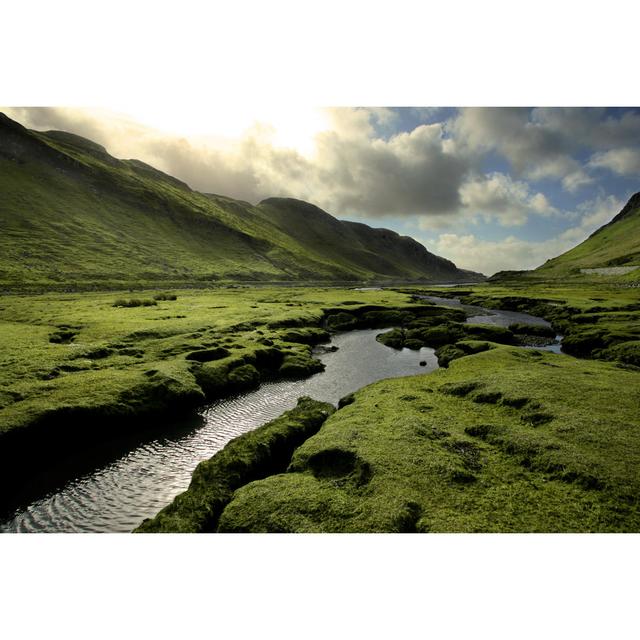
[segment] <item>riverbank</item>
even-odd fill
[[[367,386],[346,399],[315,434],[296,449],[285,474],[282,470],[255,482],[238,482],[235,493],[224,493],[225,508],[215,511],[216,527],[198,523],[197,513],[209,513],[206,504],[222,506],[211,495],[217,484],[206,483],[204,469],[218,469],[234,449],[246,451],[243,435],[194,473],[191,487],[155,518],[143,524],[139,531],[310,532],[520,532],[639,531],[640,527],[639,493],[640,437],[637,410],[640,393],[638,374],[610,363],[587,361],[532,349],[497,346],[490,351],[464,357],[428,375],[386,380]],[[260,432],[252,432],[250,445],[255,449]]]
[[[640,531],[638,503],[640,448],[640,379],[637,367],[621,358],[614,362],[586,360],[486,341],[481,349],[450,320],[439,327],[452,333],[440,350],[449,366],[430,375],[381,381],[356,392],[312,437],[296,450],[287,471],[238,487],[220,516],[216,530],[221,532],[346,531]],[[625,292],[581,289],[527,290],[529,296],[514,296],[514,290],[479,287],[472,291],[446,293],[451,296],[461,295],[464,302],[507,308],[546,315],[556,329],[572,334],[607,313],[605,325],[617,322],[627,327],[623,338],[634,335],[638,315],[635,300]],[[398,348],[417,337],[398,327],[383,340]],[[175,530],[163,516],[147,522],[140,530]],[[591,350],[591,358],[609,359],[616,352]],[[175,502],[188,505],[191,489]],[[500,333],[507,343],[513,340],[513,332]]]
[[[314,354],[325,366],[323,371],[304,378],[262,381],[258,388],[207,403],[186,420],[160,418],[143,431],[117,437],[112,433],[107,440],[68,455],[63,452],[48,458],[40,466],[27,465],[30,473],[23,486],[35,489],[30,495],[19,496],[16,510],[0,526],[0,532],[129,532],[139,526],[143,519],[154,516],[190,485],[193,471],[199,463],[212,457],[232,439],[254,430],[295,407],[299,397],[306,396],[336,405],[343,396],[378,380],[421,373],[438,368],[433,348],[416,351],[389,349],[375,339],[380,329],[362,329],[332,334],[330,343],[314,348]],[[56,484],[56,470],[68,480]]]
[[[640,451],[638,375],[607,363],[582,361],[548,353],[500,346],[493,350],[453,361],[449,367],[424,376],[384,381],[369,386],[354,394],[353,401],[330,417],[318,433],[297,449],[287,472],[239,488],[219,519],[218,532],[304,531],[309,532],[505,532],[640,531],[638,503]]]
[[[4,511],[12,509],[11,500],[32,477],[55,458],[109,446],[114,439],[141,433],[164,433],[166,423],[183,416],[195,416],[196,409],[213,400],[258,387],[263,381],[303,378],[322,369],[322,363],[312,355],[312,346],[329,338],[330,332],[344,328],[382,327],[412,313],[456,316],[453,311],[411,301],[405,294],[389,291],[360,291],[333,289],[305,289],[253,289],[201,291],[148,292],[137,298],[120,298],[110,293],[5,297],[0,304],[2,355],[0,406],[0,464],[4,486],[14,487],[3,498]]]
[[[593,380],[615,381],[625,404],[630,397],[637,405],[638,369],[621,358],[607,368],[580,372],[543,361],[513,354],[539,352],[515,348],[533,339],[545,341],[560,328],[564,333],[594,325],[605,315],[606,325],[626,326],[627,338],[608,347],[632,341],[638,317],[630,292],[570,289],[517,291],[484,286],[469,289],[412,289],[367,291],[324,289],[277,290],[249,289],[208,292],[176,292],[146,296],[134,305],[129,299],[115,300],[111,294],[34,297],[3,299],[2,312],[16,318],[26,334],[7,344],[10,357],[3,373],[30,370],[34,373],[8,381],[7,392],[19,393],[12,383],[22,384],[30,393],[3,406],[0,419],[22,414],[28,428],[16,421],[0,437],[0,446],[16,437],[17,446],[3,446],[5,485],[29,479],[39,468],[38,461],[75,451],[81,454],[90,442],[99,447],[120,434],[151,433],[174,415],[195,416],[195,407],[232,393],[257,387],[264,381],[305,377],[322,368],[311,347],[327,339],[332,332],[370,327],[395,327],[379,340],[394,349],[435,347],[441,366],[451,366],[452,380],[464,382],[475,358],[484,357],[485,376],[509,387],[514,375],[550,391],[543,375],[551,369],[559,397],[578,415],[580,393],[598,397],[596,388],[569,384],[573,377],[594,376]],[[459,421],[468,412],[480,414],[481,404],[529,410],[519,420],[537,431],[555,425],[555,414],[544,410],[546,400],[473,387],[465,396],[452,394],[442,406],[438,419]],[[444,297],[461,295],[464,301],[540,314],[551,320],[555,330],[523,324],[496,326],[467,324],[465,311],[434,306],[418,296],[431,293]],[[422,398],[409,388],[383,387],[378,393],[389,394],[389,403],[360,403],[364,421],[386,425],[394,414],[393,404],[421,412]],[[378,514],[376,522],[338,525],[319,520],[300,525],[302,530],[405,530],[390,523]],[[613,504],[630,500],[613,486],[634,481],[633,472],[614,481],[598,469],[590,473],[599,491]],[[346,472],[326,471],[338,487],[366,457],[352,451],[326,463]],[[395,454],[391,447],[414,449],[407,432],[387,428],[391,441],[375,440],[378,453],[391,461]],[[501,519],[506,530],[561,530],[563,521],[573,531],[577,521],[564,512],[559,521],[541,518],[539,526],[530,519],[519,529]],[[229,524],[225,509],[217,528],[234,530],[286,530],[296,519],[275,525],[258,522]],[[608,451],[609,435],[602,435],[597,448],[605,460],[619,460],[624,448],[638,450],[635,441]],[[593,406],[588,411],[596,424],[582,427],[590,433],[600,424],[609,425],[607,406]],[[543,476],[541,482],[556,481],[568,486],[567,478],[577,472],[569,456],[553,463],[569,470],[561,479]],[[586,530],[617,530],[611,516],[589,521]],[[329,425],[347,415],[341,408],[300,451],[322,436]],[[458,449],[457,436],[469,438],[465,424],[442,446]],[[438,466],[438,449],[423,452],[422,464]],[[495,420],[499,433],[516,433],[513,423]],[[621,517],[624,531],[635,527],[632,515]],[[626,419],[632,431],[638,418],[627,410]],[[615,352],[589,351],[591,358],[611,356]],[[528,462],[511,457],[508,464],[527,468]],[[578,443],[570,446],[578,458],[586,456]],[[298,471],[314,477],[313,464]],[[416,470],[397,468],[397,473],[409,473],[408,483]],[[469,521],[456,530],[476,530]],[[441,482],[465,485],[444,475]],[[380,504],[391,499],[381,488]],[[399,481],[383,475],[383,485]],[[483,488],[492,493],[495,477]],[[504,447],[514,451],[513,441],[506,439]],[[616,377],[620,370],[631,376],[623,380]],[[418,517],[409,529],[421,530]],[[597,457],[587,460],[587,469],[597,463]],[[451,494],[441,506],[451,509]],[[234,493],[228,510],[236,510]],[[583,361],[559,355],[560,360]],[[458,480],[468,477],[459,469]],[[295,472],[296,451],[290,471]],[[49,358],[57,353],[55,367]],[[625,355],[628,345],[616,352]]]

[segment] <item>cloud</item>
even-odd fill
[[[640,145],[640,115],[634,112],[625,112],[620,115],[608,115],[604,108],[469,108],[460,110],[458,117],[452,120],[448,128],[459,143],[467,146],[471,152],[482,153],[494,151],[506,158],[517,175],[533,180],[553,179],[559,181],[565,190],[573,193],[594,181],[588,172],[595,164],[583,165],[579,158],[584,150],[598,150],[605,151],[623,145]]]
[[[495,172],[488,175],[464,183],[461,188],[461,199],[463,208],[473,215],[478,214],[484,217],[485,221],[497,220],[502,226],[518,226],[524,224],[527,220],[529,215],[537,215],[548,216],[556,212],[542,192],[532,193],[528,184],[522,181],[515,181],[509,176],[502,173]]]
[[[377,135],[375,126],[388,126],[397,116],[393,111],[385,108],[361,109],[328,109],[329,127],[315,136],[315,152],[308,157],[291,148],[275,145],[272,140],[273,130],[265,124],[256,124],[237,140],[218,145],[180,138],[115,117],[84,110],[45,108],[7,110],[8,114],[30,127],[41,129],[55,128],[72,131],[103,144],[115,157],[136,157],[185,181],[195,189],[215,192],[255,202],[272,195],[288,196],[309,199],[337,215],[371,217],[453,213],[460,207],[459,189],[471,163],[443,135],[443,124],[420,125],[411,131],[382,138]]]
[[[470,167],[468,160],[446,145],[441,124],[418,126],[410,132],[403,132],[386,140],[369,137],[347,138],[334,131],[322,133],[317,138],[317,153],[314,159],[316,199],[325,204],[333,211],[346,215],[353,214],[370,217],[419,214],[441,214],[454,212],[461,205],[459,190],[463,180]]]
[[[622,209],[624,202],[613,196],[600,197],[582,204],[575,213],[579,220],[578,224],[566,230],[558,236],[542,241],[531,241],[511,235],[498,241],[481,239],[473,234],[464,234],[448,233],[440,234],[435,242],[423,242],[433,251],[454,261],[459,267],[481,272],[489,275],[502,270],[510,270],[533,269],[541,265],[547,260],[562,254],[583,241],[595,230],[612,219]]]
[[[567,240],[577,244],[583,241],[595,231],[603,225],[607,223],[621,211],[626,201],[612,195],[604,196],[600,195],[594,199],[580,204],[577,208],[572,217],[579,219],[578,224],[567,229],[559,235],[559,239],[563,241]]]
[[[487,275],[491,275],[499,270],[509,270],[532,269],[541,264],[547,259],[568,248],[569,242],[562,243],[555,241],[551,243],[526,241],[511,235],[500,241],[481,240],[472,234],[462,235],[447,233],[439,236],[435,244],[431,244],[430,249],[441,255],[445,255],[459,267],[481,272]]]
[[[546,196],[541,192],[533,192],[527,182],[514,180],[508,175],[498,172],[494,172],[486,175],[473,175],[460,185],[460,207],[455,213],[448,215],[439,215],[419,216],[418,225],[423,230],[453,229],[469,222],[476,225],[483,221],[488,223],[494,221],[505,227],[521,226],[527,222],[530,216],[548,217],[559,213],[557,209],[551,205]]]
[[[638,172],[640,164],[640,116],[633,113],[611,116],[601,109],[462,109],[447,121],[419,125],[409,131],[393,133],[402,119],[395,110],[384,108],[345,108],[324,110],[322,122],[314,131],[312,152],[285,145],[270,122],[258,121],[237,136],[179,137],[106,111],[66,108],[12,108],[6,113],[31,128],[69,130],[98,142],[118,158],[138,158],[181,179],[197,190],[223,194],[255,203],[268,196],[289,196],[311,201],[339,217],[365,219],[414,217],[420,229],[440,233],[434,250],[465,267],[489,273],[503,269],[535,267],[583,240],[621,209],[622,203],[612,196],[596,198],[569,211],[557,211],[543,191],[536,189],[531,182],[554,179],[572,194],[594,179],[592,173],[604,169],[627,176]],[[492,222],[505,227],[519,227],[532,218],[540,221],[551,217],[570,227],[542,243],[511,236],[502,240],[486,240],[459,230]],[[508,160],[514,173],[482,171],[488,153],[497,153]],[[583,165],[577,157],[579,151],[591,160]],[[440,112],[432,110],[427,113],[433,118]]]
[[[634,148],[624,147],[594,154],[588,163],[591,168],[602,169],[607,169],[617,174],[625,176],[640,174],[640,148]]]

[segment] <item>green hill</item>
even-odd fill
[[[628,202],[623,209],[612,221],[598,229],[586,240],[569,251],[547,262],[536,270],[536,274],[554,276],[585,274],[586,275],[603,275],[622,276],[632,272],[632,267],[640,267],[640,193],[636,193]]]
[[[524,278],[530,280],[544,280],[622,282],[633,282],[640,281],[640,192],[632,196],[620,213],[608,223],[597,230],[587,239],[572,249],[548,261],[533,271],[513,272],[500,272],[491,277],[491,281],[501,281],[516,280]]]
[[[311,204],[291,199],[270,198],[256,206],[232,198],[193,191],[183,182],[137,160],[120,160],[111,156],[102,146],[76,135],[60,131],[32,132],[0,113],[0,288],[9,289],[28,287],[98,287],[161,286],[233,281],[455,281],[481,279],[480,275],[460,270],[451,262],[431,254],[421,244],[393,232],[339,220]]]

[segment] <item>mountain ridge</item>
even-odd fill
[[[315,205],[291,198],[267,198],[255,205],[225,196],[194,191],[184,182],[136,159],[122,160],[111,156],[103,146],[73,133],[53,131],[39,132],[27,129],[0,112],[0,287],[39,285],[45,287],[63,284],[121,286],[151,283],[178,285],[211,282],[398,281],[447,282],[479,280],[484,276],[458,269],[452,262],[433,254],[414,240],[394,232],[340,220]]]

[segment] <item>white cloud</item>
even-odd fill
[[[471,215],[480,215],[487,221],[495,220],[504,226],[519,226],[525,223],[531,214],[536,215],[548,216],[556,212],[543,193],[532,193],[528,184],[523,181],[515,181],[505,174],[496,172],[488,175],[470,180],[463,184],[460,191],[463,208]]]
[[[459,267],[481,272],[487,275],[503,270],[511,270],[532,269],[540,265],[546,260],[567,250],[571,245],[571,241],[561,241],[557,239],[550,242],[532,242],[511,236],[499,241],[482,240],[472,234],[462,235],[449,233],[440,235],[435,245],[431,245],[430,249],[454,261]]]
[[[360,109],[326,109],[327,126],[314,134],[314,153],[303,153],[297,149],[278,144],[277,129],[267,123],[257,123],[235,140],[180,138],[119,118],[86,110],[45,108],[7,110],[9,114],[28,126],[40,129],[57,128],[72,131],[103,144],[115,157],[136,157],[187,182],[195,189],[219,193],[254,202],[275,195],[308,199],[339,216],[375,217],[392,215],[443,214],[455,212],[460,206],[459,188],[470,166],[468,159],[457,151],[452,143],[444,138],[442,124],[423,125],[386,139],[376,136],[374,123],[388,125],[397,115],[386,108]]]
[[[640,144],[640,116],[632,114],[609,118],[602,109],[464,109],[449,122],[422,125],[390,137],[386,135],[398,122],[398,113],[387,108],[325,109],[319,119],[310,113],[294,115],[296,120],[287,126],[260,120],[234,136],[178,137],[105,111],[58,108],[6,109],[8,115],[33,128],[70,130],[104,145],[115,157],[138,158],[189,183],[193,188],[255,202],[269,196],[290,196],[312,201],[340,218],[416,217],[419,228],[440,233],[433,250],[465,267],[489,273],[502,269],[532,268],[578,243],[619,211],[623,203],[612,197],[602,197],[567,212],[560,212],[527,180],[557,179],[567,191],[574,192],[594,178],[587,172],[604,168],[627,176],[640,171],[640,152],[633,145]],[[466,232],[470,226],[494,221],[505,227],[520,227],[531,217],[562,217],[571,227],[547,242],[532,242],[512,236],[500,241],[481,240]],[[503,155],[514,169],[514,175],[497,172],[482,175],[480,168],[487,150]],[[585,167],[573,156],[584,146],[592,150],[591,160]]]
[[[583,241],[595,230],[612,219],[622,208],[623,202],[613,196],[599,197],[580,206],[576,214],[580,222],[552,239],[541,241],[529,241],[512,235],[498,241],[480,239],[473,234],[464,234],[448,233],[440,234],[435,242],[426,243],[432,251],[454,261],[459,267],[481,272],[487,275],[503,270],[512,270],[533,269],[541,265],[547,260],[562,254]]]
[[[626,176],[633,175],[640,175],[640,149],[624,147],[594,154],[588,163],[591,168],[598,168],[607,169],[617,174]]]
[[[624,201],[612,195],[607,196],[598,196],[595,200],[588,201],[579,205],[573,217],[580,219],[577,225],[567,229],[558,236],[562,240],[569,240],[576,244],[578,244],[587,238],[592,233],[603,225],[607,223],[621,211],[625,203]]]

